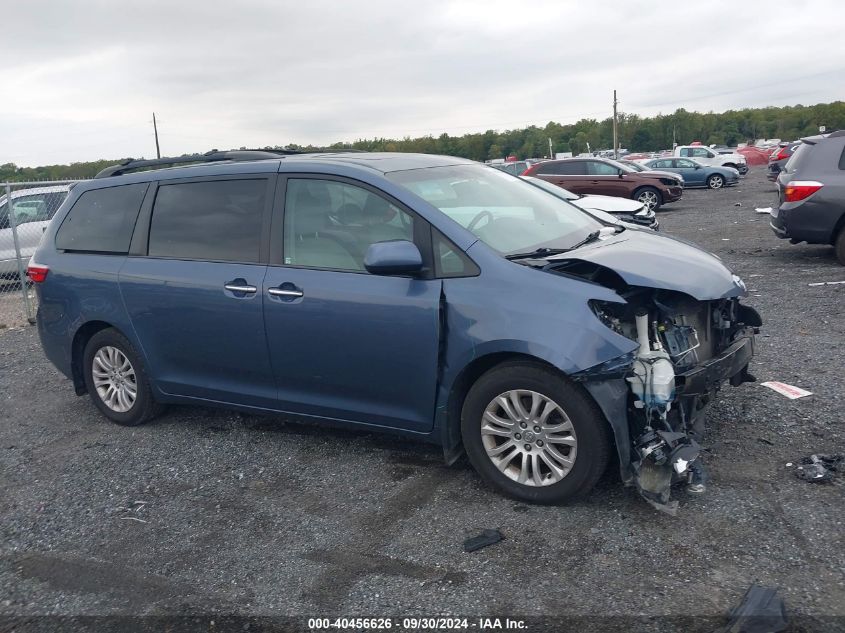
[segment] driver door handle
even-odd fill
[[[292,298],[297,298],[305,296],[302,290],[298,290],[275,288],[269,288],[267,292],[273,296],[287,297]]]
[[[252,294],[257,292],[257,287],[249,285],[244,285],[231,283],[223,285],[225,289],[232,292],[240,292],[245,293]]]

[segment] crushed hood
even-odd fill
[[[699,300],[711,300],[746,295],[745,285],[717,257],[689,243],[648,231],[637,231],[627,230],[615,236],[572,251],[548,258],[550,264],[569,262],[587,262],[613,271],[628,285],[672,290],[685,293]]]

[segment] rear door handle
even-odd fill
[[[257,287],[250,285],[245,285],[233,283],[223,285],[225,289],[232,292],[239,292],[244,293],[253,294],[257,292]]]
[[[303,297],[304,295],[303,291],[299,290],[286,289],[276,288],[269,288],[267,293],[273,296],[278,296],[282,297],[295,298]]]

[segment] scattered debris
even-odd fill
[[[795,470],[795,474],[799,479],[816,483],[826,483],[832,481],[837,474],[841,472],[841,468],[845,465],[845,456],[840,454],[832,455],[814,454],[809,457],[802,458]]]
[[[782,599],[777,595],[777,590],[753,584],[747,591],[740,605],[733,610],[728,623],[725,627],[719,629],[714,633],[778,633],[785,630],[788,625],[785,613],[785,606]]]
[[[722,241],[730,241],[730,238],[722,238]]]
[[[742,205],[742,203],[740,202],[738,202],[733,205],[736,207],[741,207]]]
[[[131,520],[142,523],[148,523],[148,521],[135,517],[130,516],[126,516],[124,517],[119,517],[120,520]]]
[[[466,539],[464,543],[464,552],[472,552],[485,547],[492,545],[501,541],[504,537],[498,529],[484,529],[480,535]]]
[[[775,381],[768,381],[759,384],[762,386],[767,387],[785,396],[790,399],[795,399],[812,395],[812,392],[784,383]]]
[[[772,207],[766,207],[764,208],[755,208],[755,212],[762,214],[770,214],[772,211]]]
[[[840,285],[845,284],[845,280],[841,281],[833,281],[819,282],[809,283],[808,286],[813,287],[817,286],[834,285]]]
[[[758,437],[757,440],[758,441],[765,444],[772,446],[774,445],[774,442],[762,437]]]

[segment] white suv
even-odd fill
[[[703,164],[716,167],[729,167],[738,170],[740,174],[745,174],[748,170],[747,162],[745,157],[737,153],[721,154],[708,147],[699,145],[692,145],[690,146],[679,146],[675,148],[673,155],[679,157],[692,158]]]
[[[53,216],[67,195],[69,188],[68,184],[36,188],[15,190],[11,192],[11,208],[17,231],[23,269],[26,269],[29,259],[36,249],[43,233]],[[18,280],[19,270],[9,212],[9,205],[4,192],[0,197],[0,283],[4,280]]]

